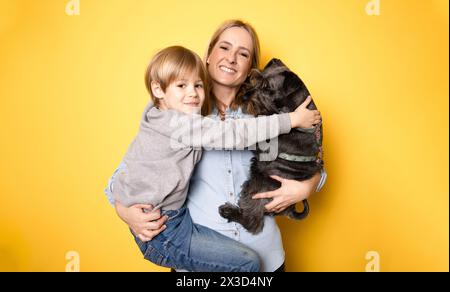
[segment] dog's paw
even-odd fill
[[[219,213],[223,218],[228,219],[229,222],[237,218],[235,217],[239,216],[239,208],[229,203],[227,203],[219,207]]]

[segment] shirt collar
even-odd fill
[[[245,114],[242,111],[241,107],[237,108],[236,110],[232,110],[232,109],[228,107],[225,112],[225,119],[232,118],[234,119],[239,118],[243,118]],[[212,111],[211,116],[217,117],[220,115],[216,106],[214,106]]]

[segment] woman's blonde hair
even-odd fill
[[[227,21],[220,25],[211,38],[204,58],[205,64],[213,49],[219,40],[222,33],[228,29],[235,27],[239,27],[245,29],[251,36],[253,45],[251,69],[259,69],[260,61],[260,44],[258,36],[254,28],[248,23],[241,20],[236,19],[232,19]],[[216,104],[216,98],[212,91],[212,86],[210,86],[209,92],[208,97],[209,95],[210,102],[205,102],[203,112],[210,114],[212,110],[212,105]],[[235,110],[243,104],[242,98],[239,92],[231,105],[231,109]]]
[[[171,46],[159,51],[152,59],[147,68],[145,76],[145,83],[148,91],[156,107],[160,105],[159,99],[154,96],[152,91],[151,84],[153,81],[158,82],[162,90],[165,91],[168,86],[182,76],[186,74],[190,74],[193,72],[198,75],[203,82],[205,93],[205,103],[209,103],[209,84],[207,71],[200,57],[194,52],[186,48],[179,46]]]

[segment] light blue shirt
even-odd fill
[[[260,234],[254,235],[246,231],[240,224],[233,222],[228,223],[226,219],[222,218],[218,212],[218,207],[226,202],[237,204],[242,185],[249,178],[251,159],[254,155],[250,150],[238,151],[213,150],[215,151],[204,151],[202,158],[196,167],[191,179],[186,203],[194,222],[215,230],[250,247],[259,254],[262,262],[262,271],[267,272],[275,271],[285,262],[285,256],[280,231],[273,216],[265,216],[264,229]],[[226,119],[249,118],[253,116],[242,113],[241,109],[232,112],[229,108],[226,112]],[[115,174],[110,179],[105,192],[111,204],[115,203],[111,194],[111,189]],[[326,172],[322,171],[321,179],[316,191],[320,191],[325,182],[327,176]],[[220,119],[216,108],[209,117],[216,119]],[[122,162],[118,169],[125,167]]]

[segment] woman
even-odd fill
[[[188,207],[194,222],[211,228],[250,247],[259,254],[262,264],[262,271],[284,271],[284,265],[285,255],[278,227],[273,216],[265,216],[265,222],[263,231],[256,235],[249,234],[242,226],[233,222],[229,223],[218,214],[218,207],[226,202],[237,204],[241,187],[249,175],[250,160],[253,156],[252,151],[224,151],[205,151],[191,179],[187,202]],[[260,49],[258,37],[254,29],[248,24],[238,20],[231,20],[221,25],[212,38],[205,57],[206,65],[212,82],[211,99],[205,106],[203,113],[217,119],[246,118],[241,108],[243,104],[239,97],[239,89],[246,79],[251,69],[259,67]],[[277,190],[257,195],[256,198],[269,198],[273,199],[266,207],[269,212],[281,212],[288,206],[308,198],[314,190],[319,190],[325,181],[326,172],[317,174],[309,180],[300,182],[276,177],[281,183],[281,187]],[[127,208],[115,202],[117,214],[133,231],[143,241],[149,241],[163,230],[166,217],[161,217],[159,210],[151,212],[152,206],[146,205],[137,205]],[[112,204],[111,189],[111,183],[114,179],[114,174],[106,191]]]

